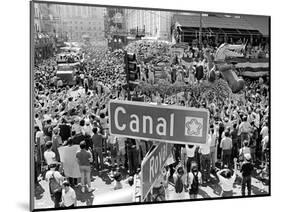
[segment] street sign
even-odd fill
[[[142,184],[141,188],[142,190],[141,194],[142,196],[142,200],[144,200],[149,192],[153,186],[153,185],[157,179],[160,175],[165,164],[165,163],[172,152],[172,146],[174,146],[170,143],[159,143],[159,145],[142,161],[141,168],[141,176]]]
[[[180,106],[160,105],[154,105],[149,103],[114,100],[109,103],[110,129],[110,133],[114,135],[146,140],[153,140],[172,143],[193,144],[199,145],[202,144],[206,144],[207,138],[209,119],[209,112],[205,109],[189,108]]]

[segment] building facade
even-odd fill
[[[58,33],[61,33],[61,27],[60,29],[61,22],[59,10],[59,6],[57,5],[45,3],[34,3],[33,13],[34,15],[34,43],[35,53],[34,57],[35,59],[35,63],[37,63],[54,55],[56,48],[56,40],[58,36]]]
[[[37,33],[42,31],[41,22],[41,14],[40,5],[38,4],[34,4],[34,32]]]
[[[78,42],[83,40],[83,36],[87,36],[93,41],[99,41],[104,40],[104,22],[105,8],[99,7],[74,6],[72,5],[60,5],[61,13],[62,25],[62,31],[67,34],[68,39],[71,41],[76,41]]]
[[[129,33],[133,35],[134,34],[145,34],[146,37],[150,37],[155,39],[166,40],[170,40],[171,36],[171,30],[172,14],[171,12],[161,11],[145,10],[137,9],[139,10],[133,9],[126,9],[125,13],[126,19],[126,27]]]

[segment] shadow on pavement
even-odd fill
[[[35,188],[35,196],[36,200],[38,200],[42,198],[45,191],[43,187],[42,188],[41,184],[38,184]]]
[[[221,194],[222,190],[221,186],[220,186],[218,181],[217,178],[210,178],[210,183],[209,181],[206,185],[210,187],[211,188],[212,188],[214,194],[218,195],[219,197]]]
[[[214,194],[218,195],[219,197],[221,195],[222,191],[222,189],[220,185],[218,184],[208,184],[208,186],[212,188]]]
[[[252,185],[251,187],[252,195],[257,195],[258,196],[259,195],[268,194],[268,192],[264,190],[264,192],[262,189]],[[246,195],[247,193],[247,188],[246,190]]]
[[[97,176],[101,178],[105,183],[106,184],[111,184],[114,180],[109,177],[110,170],[108,168],[107,170],[101,171],[93,170],[92,172],[92,176]]]
[[[206,192],[199,188],[199,193],[198,194],[202,196],[204,198],[211,198],[211,196],[209,196]]]
[[[95,177],[97,176],[101,178],[105,183],[105,184],[110,185],[114,180],[110,177],[112,169],[113,171],[117,170],[111,166],[105,166],[105,169],[103,171],[99,171],[94,169],[94,171],[93,169],[91,175]],[[122,180],[126,179],[128,177],[128,173],[127,170],[123,167],[121,168],[119,168],[119,172],[120,172],[122,176]]]
[[[83,193],[82,193],[80,185],[78,188],[75,188],[76,196],[77,196],[77,200],[82,202],[83,204],[85,201],[87,206],[93,205],[94,195],[92,192],[87,192],[87,191]]]

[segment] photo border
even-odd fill
[[[269,190],[267,194],[263,194],[252,196],[244,196],[222,197],[217,197],[197,199],[176,200],[172,200],[159,202],[144,202],[112,204],[102,205],[82,206],[78,206],[70,210],[76,209],[101,208],[107,207],[122,206],[138,206],[142,205],[155,204],[162,204],[180,202],[190,202],[205,201],[214,200],[237,199],[244,199],[264,197],[271,197],[271,179],[272,175],[271,168],[272,163],[271,158],[271,152],[272,148],[271,141],[271,70],[271,15],[260,15],[241,13],[214,12],[209,11],[189,10],[174,9],[154,8],[127,6],[100,4],[83,3],[69,2],[45,1],[35,0],[31,0],[29,9],[30,21],[30,37],[29,35],[30,41],[30,66],[29,71],[30,69],[30,86],[29,84],[30,95],[29,100],[30,98],[30,135],[29,139],[30,153],[29,157],[30,165],[30,182],[29,180],[30,188],[30,211],[48,211],[69,210],[71,209],[66,208],[42,208],[38,209],[34,208],[34,196],[35,192],[34,177],[34,150],[33,146],[34,140],[33,141],[34,129],[34,119],[33,121],[34,113],[34,95],[34,74],[33,76],[34,61],[34,3],[45,4],[68,5],[72,6],[105,7],[120,8],[142,10],[151,10],[155,11],[176,12],[199,13],[218,14],[222,14],[247,16],[251,16],[268,17],[268,27],[269,49],[269,115],[269,159],[270,163],[269,168],[269,185],[268,183]]]

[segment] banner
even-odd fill
[[[61,161],[63,164],[64,173],[66,177],[79,178],[81,177],[81,175],[78,163],[76,159],[76,154],[80,149],[79,145],[74,145],[70,146],[63,146],[58,148],[59,153]]]

